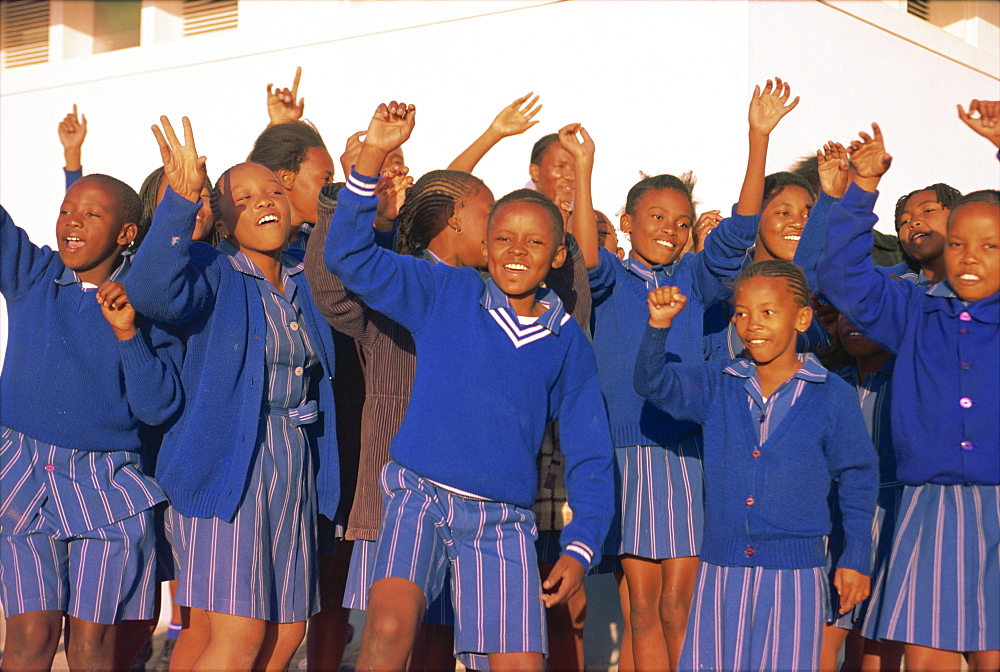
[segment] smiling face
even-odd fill
[[[136,222],[122,222],[120,210],[113,191],[98,179],[85,177],[76,181],[65,194],[57,219],[56,230],[57,244],[60,257],[65,265],[76,272],[82,281],[98,285],[105,280],[118,264],[120,254],[135,237],[137,229]]]
[[[606,215],[599,211],[595,211],[597,222],[597,229],[598,245],[608,250],[613,254],[617,254],[618,246],[617,232]]]
[[[630,234],[633,256],[648,266],[670,264],[680,256],[690,236],[693,219],[693,213],[689,199],[684,195],[672,189],[647,189],[636,202],[635,212],[623,214],[620,222],[622,231]]]
[[[575,185],[575,161],[573,156],[556,140],[548,146],[542,155],[540,165],[530,164],[529,172],[537,190],[559,206],[563,203],[571,203],[574,197]]]
[[[501,204],[490,221],[483,250],[491,278],[509,298],[517,315],[531,315],[536,290],[545,278],[551,268],[558,268],[565,261],[566,249],[557,238],[556,226],[551,220],[552,214],[540,205],[524,201],[515,201]]]
[[[267,168],[258,164],[244,163],[234,167],[222,178],[220,204],[222,219],[220,224],[228,240],[246,253],[261,253],[273,256],[285,247],[290,231],[291,212],[289,202],[276,176]]]
[[[897,223],[897,233],[904,252],[908,257],[922,264],[937,260],[944,251],[948,217],[951,210],[942,207],[934,190],[925,190],[916,193],[907,199]]]
[[[858,358],[870,357],[883,352],[879,346],[873,341],[862,334],[851,325],[843,314],[839,314],[837,322],[837,334],[841,344],[846,352],[853,357]]]
[[[989,203],[973,202],[962,205],[953,212],[948,228],[944,255],[948,282],[963,301],[973,302],[989,297],[1000,291],[1000,207]]]
[[[746,279],[738,285],[735,296],[735,312],[732,320],[738,335],[746,350],[747,356],[754,360],[758,366],[787,363],[796,360],[796,347],[797,333],[806,331],[812,318],[812,309],[798,304],[785,279],[777,277],[756,276]]]
[[[315,223],[318,217],[318,198],[322,187],[334,180],[334,162],[329,152],[325,148],[313,147],[307,150],[305,159],[299,166],[298,172],[283,170],[278,171],[282,186],[284,187],[291,205],[293,218],[292,225],[297,228],[304,222]]]
[[[756,260],[774,259],[792,261],[814,200],[806,190],[798,186],[790,185],[785,187],[773,197],[762,211],[756,243],[757,249],[755,256]]]

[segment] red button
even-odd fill
[[[45,471],[50,473],[55,471],[55,466],[51,464],[47,464],[44,468]]]
[[[754,449],[751,454],[754,459],[758,459],[761,455],[762,454],[760,450],[758,449]]]
[[[746,499],[746,505],[749,506],[753,506],[755,502],[755,498],[751,496]]]
[[[745,550],[745,555],[751,558],[754,554],[754,550],[752,546],[748,546]]]

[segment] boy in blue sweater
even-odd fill
[[[800,269],[787,261],[769,260],[753,264],[736,279],[734,322],[748,357],[726,362],[678,363],[665,346],[670,328],[688,300],[674,287],[660,287],[648,293],[649,319],[634,369],[635,390],[675,418],[701,423],[704,432],[705,524],[696,589],[678,669],[817,669],[827,608],[826,539],[832,527],[827,497],[833,481],[837,482],[846,543],[833,582],[839,592],[842,614],[869,594],[871,528],[878,488],[878,462],[852,388],[839,377],[830,375],[811,354],[796,355],[796,338],[812,321],[807,280]]]
[[[122,253],[134,238],[141,208],[137,194],[127,185],[106,175],[90,175],[75,182],[65,194],[56,225],[58,252],[34,245],[4,210],[0,208],[0,288],[9,308],[10,336],[0,388],[0,598],[8,618],[4,669],[46,669],[51,666],[66,615],[72,635],[67,644],[68,662],[73,669],[115,669],[132,661],[116,659],[116,639],[123,621],[153,617],[155,551],[152,507],[166,498],[156,482],[146,475],[143,455],[145,426],[163,424],[181,405],[175,368],[156,355],[156,351],[170,351],[161,358],[169,363],[180,345],[164,333],[145,326],[136,330],[133,314],[119,284],[129,271],[129,260]]]
[[[578,589],[587,569],[595,563],[612,515],[611,443],[592,350],[579,325],[568,316],[554,292],[539,287],[550,269],[564,263],[561,215],[548,199],[523,190],[501,198],[492,212],[483,251],[491,277],[485,283],[475,270],[437,265],[377,248],[371,231],[377,203],[373,192],[384,156],[407,139],[414,125],[415,108],[394,102],[377,108],[347,188],[340,192],[325,251],[326,266],[370,306],[411,330],[417,349],[417,367],[409,409],[390,447],[391,460],[383,472],[384,504],[375,571],[358,668],[403,669],[425,606],[440,590],[446,562],[451,564],[456,617],[456,652],[487,654],[491,668],[543,669],[545,648],[543,605],[557,605]],[[574,517],[561,534],[563,553],[544,584],[540,585],[533,543],[535,532],[531,510],[537,482],[536,458],[546,421],[559,420],[566,453],[566,481]],[[499,577],[500,594],[482,588],[487,577]]]

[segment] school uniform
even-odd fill
[[[317,510],[332,519],[339,504],[339,478],[333,395],[334,352],[331,332],[312,302],[300,255],[286,253],[281,257],[283,289],[274,288],[248,258],[225,240],[216,249],[189,239],[199,204],[190,202],[168,189],[136,260],[127,288],[134,307],[156,319],[174,323],[186,342],[186,357],[180,374],[186,398],[183,412],[165,433],[155,472],[172,503],[168,521],[179,568],[178,604],[276,622],[302,622],[318,609],[315,536]],[[206,450],[205,436],[214,437]]]
[[[593,333],[602,393],[607,406],[617,464],[617,520],[607,541],[607,554],[627,554],[654,559],[696,556],[699,552],[703,523],[703,496],[700,431],[695,423],[681,421],[653,406],[636,393],[632,383],[633,357],[648,318],[647,295],[652,288],[667,285],[677,286],[688,298],[688,309],[679,316],[668,347],[680,361],[703,361],[703,314],[705,307],[724,299],[730,293],[725,281],[737,274],[746,251],[756,234],[759,217],[734,215],[721,223],[708,239],[704,252],[696,255],[684,255],[670,265],[649,268],[631,256],[623,262],[606,250],[600,249],[600,264],[589,273],[594,309]]]
[[[431,600],[443,579],[443,565],[452,566],[456,617],[456,651],[481,654],[522,651],[544,651],[544,619],[533,543],[535,531],[531,510],[537,483],[536,458],[546,421],[558,419],[567,462],[567,486],[574,495],[574,519],[562,532],[563,551],[589,567],[597,558],[610,518],[610,450],[607,425],[598,390],[592,350],[582,330],[566,313],[557,294],[541,289],[538,299],[548,310],[529,325],[514,316],[505,294],[471,268],[454,268],[388,252],[375,246],[371,227],[377,204],[373,178],[352,173],[338,200],[325,248],[325,265],[372,308],[410,330],[417,348],[416,371],[408,411],[390,446],[390,461],[383,472],[383,516],[378,543],[375,579],[400,575],[416,583]],[[481,589],[482,563],[504,568],[499,591]],[[481,527],[493,519],[499,527]]]
[[[673,363],[674,356],[664,349],[669,329],[647,328],[634,369],[636,391],[676,417],[702,424],[705,440],[706,522],[695,592],[679,665],[683,669],[815,669],[819,662],[823,624],[827,613],[826,542],[831,526],[827,494],[833,481],[838,482],[846,543],[838,565],[866,574],[870,571],[871,524],[878,487],[877,458],[864,426],[854,391],[842,380],[829,374],[810,353],[801,357],[802,367],[766,399],[762,397],[754,363],[743,358],[731,362]]]
[[[308,222],[303,222],[299,227],[296,239],[288,243],[287,250],[299,250],[303,252],[307,249],[308,242],[314,230],[314,225]]]
[[[868,257],[877,195],[852,185],[832,214],[826,249],[837,252],[823,255],[819,268],[820,287],[857,329],[897,356],[893,375],[892,428],[899,480],[905,484],[898,517],[877,631],[877,637],[953,651],[1000,650],[1000,614],[994,606],[1000,602],[1000,440],[995,423],[1000,414],[1000,328],[1000,294],[969,303],[960,300],[945,281],[926,288],[892,280],[886,270],[873,267]]]
[[[107,624],[153,617],[155,542],[152,507],[166,498],[158,483],[146,474],[145,452],[151,426],[161,424],[174,415],[182,402],[174,363],[179,358],[180,342],[140,320],[139,331],[132,339],[117,341],[96,300],[96,287],[82,284],[76,273],[65,267],[56,251],[35,246],[0,207],[0,289],[5,297],[11,328],[4,371],[0,379],[0,567],[0,598],[7,616],[41,610],[58,610],[88,621]],[[131,269],[127,255],[109,279],[122,282]]]
[[[921,287],[928,287],[933,284],[927,277],[923,270],[913,271],[907,263],[903,262],[887,269],[889,273],[902,279],[913,283]]]

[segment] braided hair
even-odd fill
[[[958,200],[962,198],[962,194],[956,189],[944,183],[937,183],[921,189],[914,190],[898,199],[895,206],[894,215],[894,223],[897,234],[901,227],[901,218],[907,201],[916,194],[925,191],[934,191],[936,199],[944,209],[950,209]]]
[[[150,227],[158,205],[157,196],[164,177],[164,168],[160,166],[151,172],[144,180],[138,193],[141,204],[141,218],[137,225],[137,235],[132,245],[133,249],[137,248],[144,238]],[[213,228],[208,239],[203,241],[215,246],[221,239],[217,231]],[[206,176],[205,187],[211,192],[213,188],[211,181]]]
[[[695,210],[690,189],[686,183],[678,177],[667,174],[663,174],[655,176],[647,176],[631,187],[628,193],[624,210],[625,214],[634,215],[640,199],[648,190],[673,190],[685,197],[690,207],[693,217]]]
[[[551,199],[537,191],[529,189],[518,189],[497,200],[490,215],[489,222],[492,226],[497,214],[505,204],[516,202],[524,202],[536,205],[543,209],[549,217],[553,228],[554,238],[560,245],[564,239],[564,228],[562,215],[559,209]]]
[[[740,285],[751,278],[760,277],[767,277],[780,278],[786,280],[787,288],[794,298],[797,305],[801,307],[808,307],[811,293],[804,273],[800,267],[788,261],[782,260],[766,260],[753,263],[742,271],[733,282],[733,293],[734,297]]]
[[[449,219],[465,198],[486,187],[482,181],[468,173],[451,170],[433,170],[422,176],[406,190],[405,201],[399,212],[398,225],[397,252],[401,254],[411,254],[422,248],[426,248],[435,237],[444,229]]]

